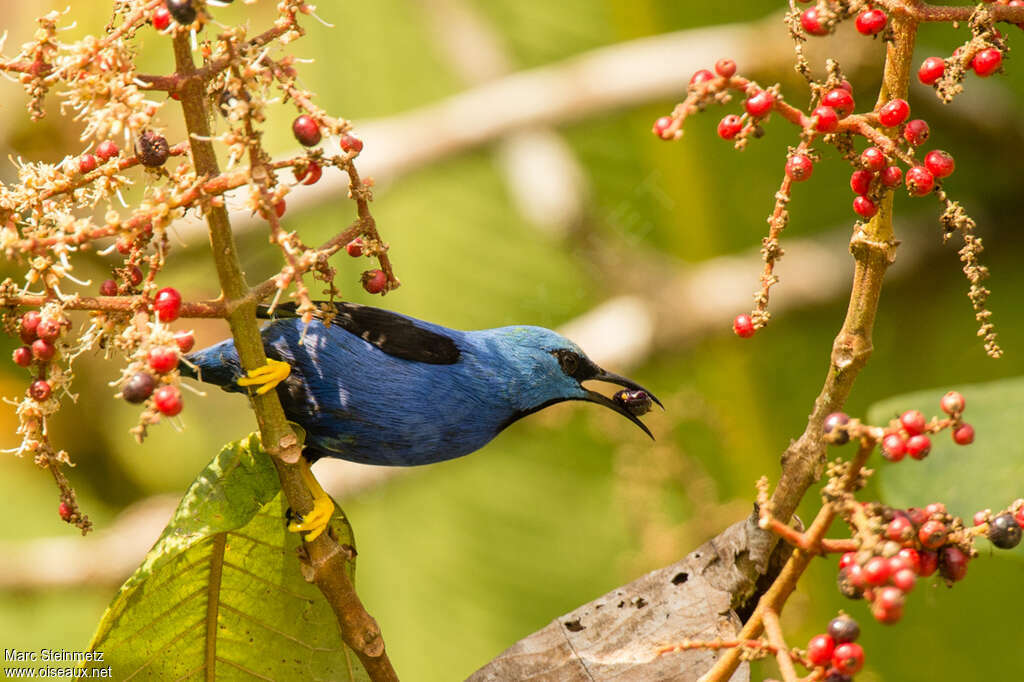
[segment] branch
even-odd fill
[[[312,570],[312,579],[335,611],[344,641],[355,652],[373,680],[398,680],[386,652],[379,627],[363,607],[345,571],[346,554],[328,533],[323,533],[314,542],[304,544]],[[308,513],[313,507],[311,494],[301,479],[301,445],[289,426],[275,391],[252,397],[263,446],[272,456],[289,506],[300,515]],[[207,202],[205,207],[213,255],[224,298],[229,301],[245,301],[249,291],[239,260],[227,212],[223,205]],[[201,176],[213,177],[220,173],[210,136],[209,121],[204,104],[204,86],[198,79],[188,79],[183,88],[181,98],[186,123],[192,142],[192,153],[196,171]],[[246,301],[231,308],[228,320],[242,367],[250,370],[267,364],[262,339],[256,322],[254,301]],[[186,77],[196,72],[187,35],[180,33],[173,38],[176,71]]]

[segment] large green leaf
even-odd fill
[[[273,464],[254,434],[225,447],[191,485],[166,529],[133,576],[129,578],[103,616],[89,649],[104,652],[103,661],[87,664],[100,669],[112,665],[114,680],[258,679],[289,680],[368,680],[356,656],[342,643],[334,614],[316,587],[303,579],[296,553],[301,539],[286,530],[286,506]],[[351,528],[338,508],[331,523],[341,543],[353,544]]]
[[[1024,413],[1024,377],[987,383],[954,387],[964,396],[966,403],[964,419],[975,427],[975,442],[967,447],[954,444],[948,430],[932,436],[932,453],[923,461],[907,459],[895,464],[880,462],[878,478],[885,502],[898,506],[920,506],[937,501],[944,502],[951,512],[969,520],[975,511],[986,508],[999,509],[1024,495],[1024,441],[1020,436],[1018,421]],[[939,401],[946,389],[935,389],[897,396],[872,405],[867,414],[870,423],[883,425],[907,409],[919,409],[927,416],[940,414]],[[1014,554],[1024,549],[1023,544]]]

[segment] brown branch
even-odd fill
[[[890,15],[909,18],[917,22],[960,22],[969,20],[976,10],[978,6],[940,6],[924,3],[917,0],[874,0],[876,4],[886,9]],[[1024,23],[1024,8],[993,4],[988,9],[998,21],[1003,21],[1017,24]]]
[[[379,626],[363,607],[346,572],[347,555],[327,532],[304,545],[308,556],[313,580],[335,612],[344,642],[354,651],[373,680],[398,680],[386,652]],[[291,508],[302,516],[313,509],[312,495],[301,479],[301,445],[289,426],[276,392],[272,392],[253,396],[253,408],[259,427],[263,448],[271,454],[280,478],[283,492]],[[238,256],[225,206],[208,202],[205,207],[213,255],[224,298],[230,301],[243,301],[249,292]],[[213,146],[209,141],[209,123],[205,106],[204,87],[199,79],[188,79],[182,91],[181,101],[188,130],[192,140],[192,152],[197,174],[215,177],[219,170]],[[250,371],[267,363],[262,340],[255,316],[255,302],[246,302],[231,307],[228,320],[242,367]],[[196,71],[186,34],[177,34],[173,41],[176,69],[182,76],[194,75]]]
[[[789,649],[785,643],[777,611],[766,609],[763,615],[763,622],[765,633],[769,642],[775,649],[775,654],[784,682],[797,682],[798,678]]]

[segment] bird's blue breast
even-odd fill
[[[335,325],[327,326],[316,320],[307,326],[297,319],[274,321],[262,332],[268,356],[290,363],[293,374],[277,388],[288,418],[307,429],[307,457],[332,456],[363,463],[405,466],[427,464],[465,455],[483,446],[535,399],[523,393],[523,383],[505,369],[509,366],[504,335],[516,332],[511,328],[464,333],[415,320],[417,327],[449,337],[458,349],[457,360],[449,364],[434,364],[406,359],[384,352],[377,345]],[[227,342],[206,349],[189,358],[203,370],[203,379],[232,390],[240,372],[234,346]]]

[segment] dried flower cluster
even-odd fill
[[[70,458],[47,441],[47,421],[70,394],[71,361],[83,352],[98,349],[124,363],[114,383],[118,396],[143,406],[135,433],[141,439],[149,426],[182,410],[178,364],[194,342],[189,332],[170,328],[178,317],[224,317],[238,301],[182,301],[176,290],[159,280],[172,246],[169,230],[188,211],[203,214],[226,203],[232,190],[240,190],[242,204],[267,220],[270,241],[280,249],[284,265],[277,275],[251,289],[252,299],[292,297],[308,322],[315,311],[308,281],[321,281],[328,296],[339,296],[329,258],[346,246],[349,255],[374,258],[380,267],[362,274],[363,286],[372,293],[385,293],[399,285],[369,209],[372,182],[360,179],[353,162],[363,147],[346,120],[327,115],[296,82],[296,59],[285,48],[305,34],[299,19],[314,15],[314,8],[301,0],[280,0],[272,27],[251,37],[243,27],[224,27],[214,22],[215,3],[154,0],[114,0],[112,18],[103,35],[63,42],[64,13],[52,12],[39,19],[36,34],[11,57],[0,57],[0,70],[17,77],[28,95],[28,113],[35,120],[47,115],[48,94],[59,100],[56,110],[79,124],[82,148],[53,164],[17,159],[18,183],[0,186],[0,247],[7,259],[24,269],[23,283],[7,280],[0,285],[4,329],[26,340],[13,359],[30,370],[34,382],[17,404],[22,442],[15,452],[32,455],[55,474],[61,487],[61,516],[87,530],[88,525],[58,467]],[[285,225],[286,196],[294,183],[313,184],[331,167],[346,172],[357,218],[323,246],[311,247]],[[218,120],[207,141],[223,147],[228,164],[220,174],[199,173],[190,140],[168,140],[169,117],[183,115],[174,102],[190,92],[201,93],[208,121]],[[202,64],[190,72],[154,75],[136,71],[137,35],[142,31],[164,35],[168,52],[190,47]],[[293,157],[273,160],[263,147],[261,128],[271,122],[270,103],[289,103],[297,110],[292,129],[305,151]],[[114,258],[110,278],[95,291],[75,275],[75,254],[92,249]],[[51,338],[35,337],[28,326],[52,323],[60,331]],[[72,333],[70,311],[91,311],[79,331]],[[129,187],[141,197],[130,206],[123,195]]]

